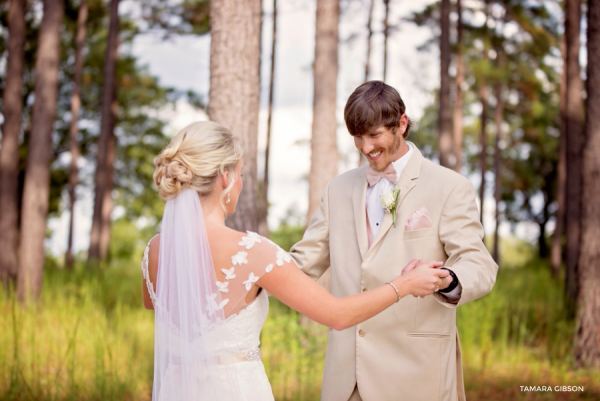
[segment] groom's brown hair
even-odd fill
[[[404,103],[397,90],[381,81],[369,81],[359,86],[351,95],[346,104],[344,111],[344,117],[348,130],[352,136],[359,136],[372,132],[381,126],[384,126],[395,134],[396,130],[399,125],[401,116],[405,113],[406,108]],[[409,118],[407,127],[402,137],[407,139],[412,122]]]

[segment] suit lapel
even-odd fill
[[[402,173],[397,185],[400,190],[400,193],[396,207],[397,210],[407,195],[417,184],[421,167],[423,156],[414,144],[411,142],[413,149],[413,153],[408,163]],[[393,222],[391,213],[385,213],[383,218],[382,225],[373,241],[369,251],[375,248],[392,226]],[[400,222],[397,220],[395,229],[399,229]]]
[[[354,219],[357,238],[362,259],[364,259],[367,253],[368,247],[368,241],[366,224],[366,190],[367,186],[366,173],[366,167],[364,167],[355,181],[352,196]]]

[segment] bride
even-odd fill
[[[216,400],[222,401],[245,400],[273,400],[273,394],[262,363],[259,345],[260,332],[268,314],[268,293],[302,314],[335,330],[344,330],[376,315],[408,295],[421,296],[430,295],[448,274],[446,270],[435,269],[442,263],[411,261],[416,268],[372,290],[339,299],[331,295],[297,268],[288,254],[268,239],[252,232],[242,233],[225,226],[225,218],[234,213],[242,185],[242,146],[228,129],[214,122],[196,122],[181,130],[155,159],[154,179],[162,199],[166,200],[160,235],[155,236],[149,243],[142,262],[144,301],[146,308],[155,310],[155,334],[153,400],[167,401]]]

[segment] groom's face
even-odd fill
[[[380,126],[372,132],[364,134],[360,136],[354,136],[355,145],[359,151],[365,155],[371,167],[376,171],[383,171],[390,163],[399,159],[407,150],[407,146],[402,135],[406,127],[401,123],[395,133],[384,126]]]

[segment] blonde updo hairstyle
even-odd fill
[[[154,160],[155,170],[153,178],[158,189],[160,198],[164,200],[174,199],[183,189],[193,189],[202,197],[209,195],[212,191],[218,177],[225,172],[229,172],[228,177],[228,185],[222,192],[220,198],[222,207],[225,211],[223,200],[231,190],[237,178],[235,172],[236,165],[243,155],[243,150],[238,138],[234,137],[230,130],[220,124],[209,121],[192,123],[184,128],[173,138],[169,144]]]

